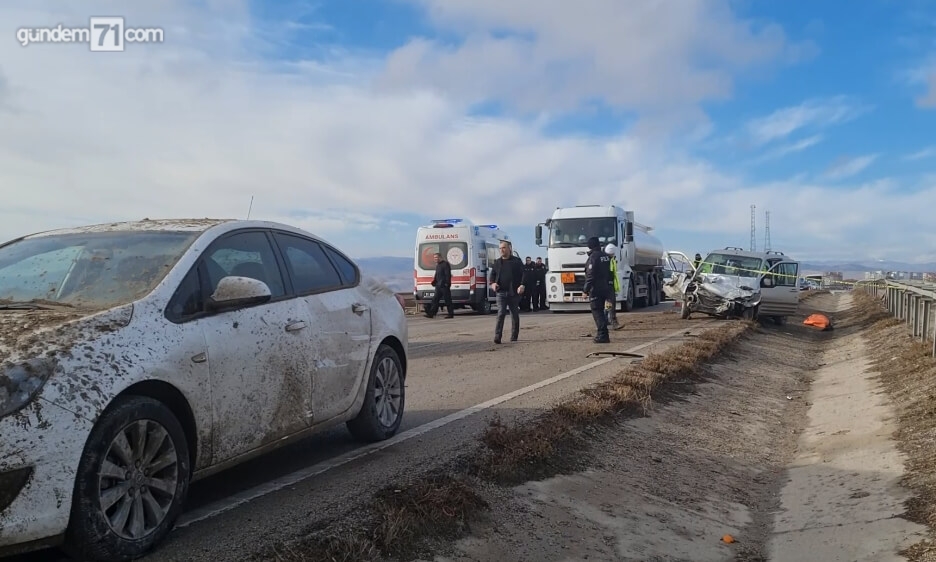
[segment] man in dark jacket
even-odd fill
[[[536,282],[536,290],[533,299],[533,310],[544,310],[547,308],[546,299],[547,294],[546,289],[546,281],[547,269],[541,257],[537,257],[534,267]]]
[[[446,318],[454,318],[454,310],[452,302],[451,289],[452,276],[450,264],[442,258],[441,253],[435,253],[436,268],[432,283],[435,288],[433,299],[425,316],[432,319],[439,310],[441,299],[444,298],[447,311]]]
[[[590,307],[596,324],[597,333],[593,341],[597,343],[610,343],[608,331],[607,317],[604,310],[606,301],[610,295],[610,285],[612,281],[610,269],[610,257],[601,248],[601,243],[597,237],[591,237],[588,241],[588,257],[585,268],[586,273],[583,291],[588,295]]]
[[[509,309],[511,316],[511,334],[510,341],[517,341],[520,327],[519,308],[519,300],[525,291],[523,262],[517,257],[512,255],[512,245],[506,241],[501,241],[499,248],[501,256],[491,266],[490,286],[496,292],[497,317],[494,340],[495,345],[501,343],[505,317]]]
[[[531,290],[525,292],[522,296],[519,307],[521,311],[527,312],[531,310],[532,300],[535,296],[535,274],[534,265],[530,256],[527,256],[523,268],[523,285],[530,288]]]

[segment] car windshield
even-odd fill
[[[132,302],[149,293],[159,282],[200,233],[167,231],[128,232],[124,231],[52,235],[16,241],[0,248],[0,304],[19,303],[41,303],[93,308],[104,308]]]
[[[602,246],[608,243],[617,244],[616,233],[616,219],[612,217],[600,217],[598,218],[577,218],[552,220],[550,224],[550,236],[549,247],[553,248],[568,247],[586,247],[588,238],[597,236]]]
[[[719,253],[712,253],[707,256],[701,265],[701,269],[702,273],[710,273],[746,277],[756,277],[764,272],[763,259],[758,257],[750,257]]]

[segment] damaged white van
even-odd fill
[[[799,263],[779,251],[751,252],[734,246],[711,252],[701,263],[693,263],[686,255],[679,252],[666,252],[672,270],[682,269],[684,273],[674,273],[663,286],[664,292],[671,298],[681,302],[681,314],[683,319],[687,319],[696,312],[719,318],[743,318],[748,319],[769,318],[777,324],[783,324],[788,316],[798,313],[799,298],[798,277]],[[686,262],[678,268],[676,262]]]

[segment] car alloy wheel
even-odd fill
[[[384,427],[389,428],[393,427],[401,413],[402,384],[401,373],[393,359],[385,356],[378,364],[375,376],[375,389],[374,394],[376,402],[377,415],[380,422]]]
[[[139,419],[120,430],[111,442],[100,467],[99,476],[99,493],[101,509],[112,530],[124,539],[133,540],[141,539],[156,530],[166,517],[176,495],[178,479],[178,454],[175,445],[164,427],[154,420]]]

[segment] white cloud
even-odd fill
[[[370,86],[384,60],[337,53],[327,62],[298,61],[287,65],[270,60],[276,28],[266,23],[260,35],[243,4],[229,0],[197,8],[180,1],[145,2],[20,3],[21,8],[0,7],[0,58],[0,180],[5,201],[0,207],[0,239],[55,227],[147,217],[243,217],[254,195],[252,217],[279,220],[340,238],[351,255],[360,255],[376,242],[407,238],[392,254],[409,254],[409,237],[388,235],[398,224],[387,216],[399,212],[471,217],[479,221],[528,226],[528,233],[557,205],[612,202],[629,206],[669,244],[672,230],[729,236],[747,232],[750,203],[771,211],[773,239],[805,256],[810,252],[865,252],[888,249],[891,255],[917,255],[934,240],[907,237],[907,232],[924,231],[936,199],[936,184],[921,185],[914,193],[902,193],[886,182],[836,190],[804,179],[761,186],[673,148],[631,134],[605,139],[545,136],[536,122],[465,117],[466,102],[444,89],[381,90]],[[688,71],[685,83],[661,73],[620,94],[619,102],[648,106],[650,115],[693,114],[693,105],[716,90],[704,84],[726,84],[736,69],[770,59],[785,48],[778,32],[756,35],[721,11],[703,12],[697,2],[686,8],[709,33],[718,22],[729,30],[709,47],[699,47],[703,35],[680,9],[674,24],[650,11],[633,31],[648,41],[646,61],[634,52],[635,44],[619,29],[623,63],[596,63],[579,95],[619,84],[608,69],[646,70],[673,60],[674,69]],[[167,40],[161,45],[130,45],[124,53],[92,53],[80,45],[33,45],[23,49],[13,40],[15,27],[83,23],[89,13],[125,14],[129,25],[165,27]],[[585,45],[587,22],[579,9],[570,13],[568,37],[544,20],[536,24],[571,45]],[[594,13],[596,47],[573,50],[598,60],[613,46],[604,18],[610,7]],[[673,111],[654,106],[652,96],[672,86],[680,88],[664,101]],[[436,18],[453,18],[451,9],[475,9],[457,2],[436,8]],[[722,68],[694,63],[695,48],[703,48],[706,59],[723,60]],[[515,98],[533,108],[532,88],[520,87]],[[556,99],[574,99],[576,85],[561,85]],[[478,1],[478,14],[513,10]],[[556,15],[559,3],[544,3],[540,10]],[[346,218],[363,227],[349,229]]]
[[[798,105],[779,109],[764,117],[753,119],[747,125],[747,131],[753,144],[759,146],[784,138],[799,130],[809,128],[822,128],[851,121],[870,109],[870,107],[860,105],[844,96],[839,96],[827,99],[814,99],[808,100]]]
[[[755,163],[760,163],[781,158],[787,155],[803,151],[822,142],[823,138],[821,135],[816,135],[780,146],[772,150],[767,152],[760,157],[754,160]]]
[[[913,161],[931,158],[936,157],[936,146],[929,146],[918,151],[907,155],[902,158],[908,161]]]
[[[845,157],[841,159],[834,164],[826,171],[824,175],[827,179],[838,180],[853,176],[863,171],[871,165],[880,156],[877,154],[871,154],[852,158]]]
[[[381,84],[396,91],[413,87],[431,87],[468,102],[495,98],[523,111],[564,111],[576,108],[585,99],[602,98],[613,106],[649,111],[669,117],[707,100],[727,100],[732,94],[735,73],[764,64],[808,55],[808,49],[790,43],[778,25],[758,27],[734,14],[729,0],[681,0],[677,6],[652,0],[592,0],[587,7],[563,0],[411,0],[428,11],[432,24],[465,38],[461,44],[453,46],[417,37],[391,55]]]

